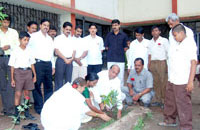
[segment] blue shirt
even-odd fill
[[[108,47],[107,56],[107,61],[110,62],[125,62],[125,55],[124,48],[128,47],[127,46],[127,42],[128,38],[126,34],[122,32],[120,32],[116,35],[115,36],[114,32],[109,32],[107,35],[105,42],[105,47]]]
[[[135,70],[136,69],[132,70],[131,70],[128,78],[127,83],[131,84],[133,86],[133,90],[137,93],[139,93],[146,89],[147,88],[153,88],[153,78],[151,72],[147,71],[149,70],[143,69],[140,74],[137,74]]]

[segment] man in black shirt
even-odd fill
[[[113,65],[115,64],[119,66],[120,68],[120,72],[118,76],[120,78],[121,82],[121,86],[125,85],[124,84],[124,78],[125,60],[125,52],[128,48],[127,46],[127,42],[128,38],[126,34],[120,31],[120,21],[117,19],[113,19],[111,25],[112,23],[112,32],[108,33],[105,42],[105,47],[107,51],[107,68],[109,68]]]

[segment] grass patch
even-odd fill
[[[140,117],[138,118],[136,126],[134,126],[133,130],[142,130],[144,128],[145,124],[145,122],[147,119],[151,119],[152,118],[152,114],[153,113],[149,112],[143,117]]]

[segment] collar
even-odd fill
[[[11,29],[9,27],[7,31],[5,34],[9,32],[10,32]],[[0,28],[0,32],[3,33],[4,33],[1,29]]]
[[[162,37],[160,35],[156,41],[155,41],[153,37],[152,40],[154,43],[155,43],[161,40]]]
[[[117,35],[121,35],[122,33],[120,30],[119,33]],[[114,35],[116,35],[114,32],[113,30],[112,33]]]
[[[145,68],[143,68],[143,70],[139,73],[141,74],[138,74],[135,70],[134,68],[134,74],[138,75],[136,76],[141,76],[139,75],[143,76],[144,76],[145,72]]]

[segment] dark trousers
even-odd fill
[[[0,92],[2,100],[3,110],[4,113],[10,114],[14,114],[14,109],[15,111],[14,104],[14,90],[11,86],[11,76],[10,67],[8,65],[9,58],[7,57],[0,57]]]
[[[88,65],[87,70],[88,75],[90,73],[97,73],[101,71],[102,69],[102,64],[98,65]]]
[[[56,65],[55,69],[56,67],[55,74],[55,90],[57,90],[62,87],[65,83],[70,82],[71,84],[72,74],[73,67],[72,63],[70,64],[66,64],[63,59],[59,58],[58,57],[56,61]]]
[[[180,123],[180,130],[192,130],[192,108],[191,97],[191,93],[186,91],[186,86],[188,85],[176,85],[169,82],[168,83],[166,87],[166,91],[164,105],[164,121],[167,123],[175,123],[176,121],[176,119],[177,115]]]
[[[52,76],[52,66],[51,62],[47,62],[39,61],[41,62],[36,62],[35,67],[37,80],[35,84],[35,88],[32,93],[33,93],[34,103],[34,108],[37,113],[40,114],[43,106],[43,104],[53,93]],[[44,95],[44,101],[43,98],[41,88],[41,83],[43,83]]]

